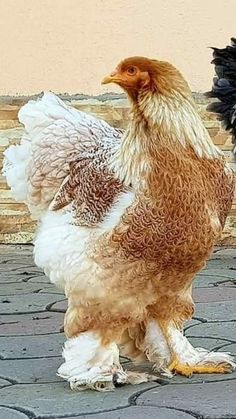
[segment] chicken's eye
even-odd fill
[[[128,68],[126,72],[127,72],[128,75],[135,75],[137,72],[137,68],[133,66],[132,66]]]

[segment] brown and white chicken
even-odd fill
[[[188,375],[195,373],[226,373],[236,367],[230,354],[194,348],[183,334],[183,324],[193,316],[192,284],[195,274],[203,267],[220,235],[232,202],[234,186],[234,177],[221,152],[213,143],[196,110],[189,87],[180,73],[170,63],[139,57],[132,57],[122,61],[111,75],[104,79],[103,83],[115,82],[125,90],[131,102],[131,114],[128,128],[124,133],[91,116],[73,109],[51,93],[46,93],[41,99],[27,103],[19,112],[19,120],[25,125],[25,134],[19,146],[12,146],[5,152],[5,173],[14,197],[27,204],[33,216],[39,220],[34,249],[35,263],[45,271],[53,283],[63,288],[68,299],[68,309],[65,316],[65,331],[67,339],[63,352],[64,362],[57,373],[68,380],[72,388],[112,389],[115,385],[129,382],[134,383],[152,379],[148,374],[136,374],[122,370],[119,360],[119,353],[135,361],[150,361],[158,372],[169,375],[173,372]]]

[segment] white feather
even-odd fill
[[[30,211],[39,218],[49,206],[64,179],[67,175],[69,170],[68,159],[72,156],[80,156],[81,152],[93,153],[95,148],[100,144],[109,146],[117,141],[114,141],[121,136],[120,132],[105,122],[94,117],[86,113],[79,111],[68,105],[52,93],[46,92],[43,97],[35,101],[31,100],[20,109],[18,116],[20,121],[24,126],[25,132],[21,140],[20,145],[11,146],[5,151],[4,168],[3,172],[11,189],[13,197],[18,201],[28,204]],[[35,200],[39,195],[41,202]],[[55,179],[53,184],[51,179]]]
[[[177,357],[180,363],[190,366],[202,365],[211,364],[218,365],[222,363],[227,363],[231,365],[232,369],[236,369],[236,365],[233,358],[229,353],[225,352],[217,352],[209,351],[205,349],[201,348],[194,348],[183,334],[183,333],[176,329],[172,327],[169,330],[170,341],[173,352]]]
[[[94,388],[94,385],[98,382],[108,382],[112,383],[114,373],[120,373],[120,374],[125,382],[127,380],[127,376],[123,371],[119,361],[119,351],[117,345],[113,343],[103,346],[99,335],[93,332],[85,332],[87,333],[82,333],[77,337],[69,339],[64,345],[63,354],[65,361],[58,370],[58,375],[63,378],[68,380],[72,389],[79,389],[82,385],[86,388]]]
[[[27,200],[28,185],[27,184],[27,174],[26,176],[27,169],[30,159],[30,143],[25,142],[20,145],[12,145],[4,152],[3,173],[6,177],[8,185],[11,189],[12,197],[17,201],[22,202],[26,202]]]

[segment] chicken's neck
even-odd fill
[[[158,150],[168,147],[173,152],[180,153],[185,149],[191,147],[199,158],[219,158],[223,153],[215,146],[202,122],[200,117],[191,98],[187,98],[177,93],[167,97],[162,96],[155,93],[147,92],[140,96],[131,110],[131,119],[128,128],[116,153],[112,162],[112,166],[119,178],[127,184],[133,184],[141,181],[152,167],[153,156],[158,156]]]

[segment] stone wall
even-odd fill
[[[4,178],[0,174],[0,243],[27,243],[32,242],[35,228],[35,224],[30,218],[29,214],[25,205],[17,203],[12,199]],[[70,101],[75,108],[85,111],[105,120],[112,125],[123,128],[127,127],[128,117],[128,104],[125,98],[119,95],[105,95],[95,98],[91,98],[83,96],[62,96],[63,99]],[[0,168],[2,167],[3,151],[8,145],[18,143],[21,137],[23,129],[17,118],[19,109],[29,98],[19,97],[21,98],[2,97],[0,100]],[[212,114],[206,111],[208,102],[202,94],[195,94],[195,99],[201,116],[213,140],[224,152],[231,166],[236,170],[236,161],[231,152],[232,146],[230,136],[221,128],[220,124]],[[221,244],[236,245],[236,198],[235,200],[222,237]]]

